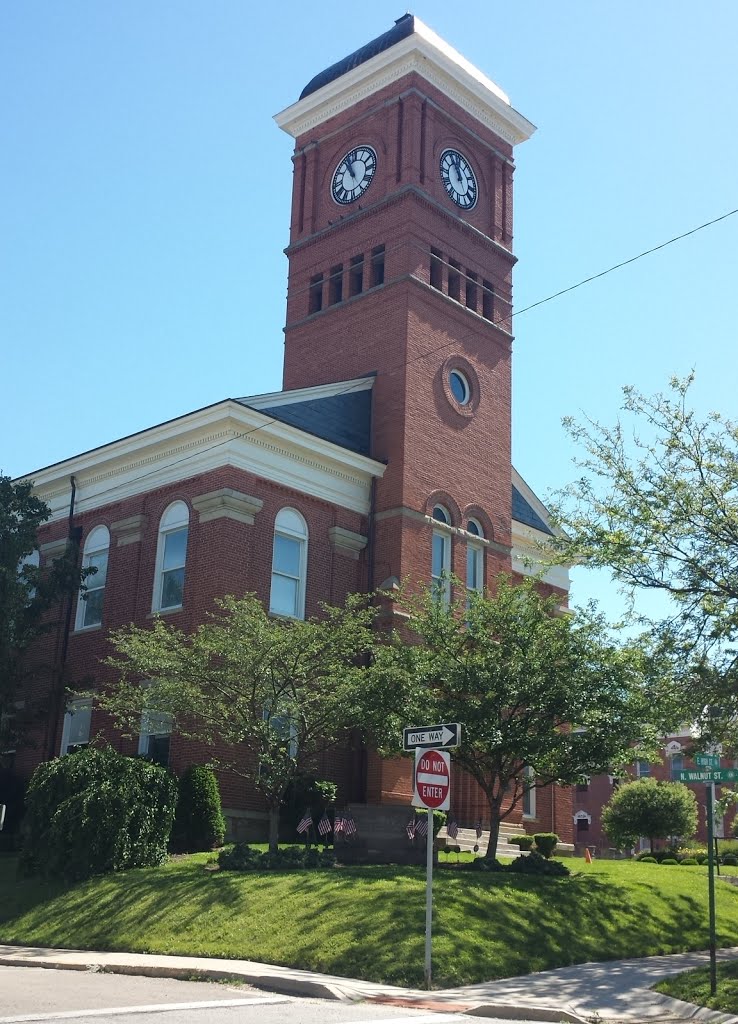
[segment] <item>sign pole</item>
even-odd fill
[[[716,960],[716,933],[715,910],[714,865],[715,860],[714,853],[714,820],[713,785],[709,783],[706,787],[706,799],[708,850],[708,893],[709,915],[709,942],[710,964],[710,989],[712,997],[716,995],[717,987]]]
[[[433,853],[434,843],[433,834],[434,830],[433,813],[429,808],[426,813],[428,821],[427,842],[426,911],[425,934],[425,970],[424,970],[426,989],[430,990],[432,982],[432,915],[433,907],[432,894],[433,872]]]

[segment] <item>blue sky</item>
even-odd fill
[[[369,6],[294,2],[266,6],[228,0],[25,1],[0,7],[0,333],[4,389],[0,412],[0,470],[17,476],[223,398],[280,388],[293,145],[271,120],[318,71],[387,29],[405,8],[380,0]],[[451,4],[427,0],[411,10],[501,86],[539,131],[516,151],[515,300],[517,310],[738,206],[736,113],[738,6],[728,0],[712,0],[699,9],[684,0],[622,0],[618,4],[532,2]],[[738,215],[614,274],[515,318],[514,464],[543,499],[577,474],[560,418],[587,415],[612,423],[625,383],[649,392],[664,388],[670,375],[696,370],[695,405],[732,415],[735,407],[738,221]],[[577,599],[593,594],[610,603],[610,588],[600,575],[577,573]]]

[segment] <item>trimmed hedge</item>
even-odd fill
[[[550,833],[536,833],[534,837],[536,849],[540,855],[546,859],[551,859],[560,838],[557,834],[549,832]]]
[[[222,813],[220,793],[214,772],[206,766],[191,765],[185,772],[179,782],[179,793],[171,840],[172,848],[180,852],[191,852],[208,851],[223,845],[225,834],[225,820]]]
[[[528,851],[532,849],[535,840],[534,836],[527,834],[520,834],[509,837],[509,844],[518,846],[521,851]]]
[[[276,853],[254,849],[245,843],[239,843],[229,849],[221,851],[218,858],[220,869],[238,871],[258,871],[331,868],[335,867],[336,859],[332,850],[295,846],[278,849]]]
[[[111,748],[88,748],[39,765],[31,778],[27,793],[20,865],[22,872],[76,881],[95,875],[137,867],[158,865],[165,859],[177,798],[177,779],[166,770],[142,759],[121,756]]]

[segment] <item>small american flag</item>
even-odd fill
[[[357,828],[353,816],[349,815],[343,818],[343,830],[346,837],[354,836],[357,832]]]
[[[298,835],[308,831],[312,825],[312,818],[310,812],[306,811],[300,820],[297,826]]]
[[[346,823],[341,812],[337,812],[334,819],[334,834],[337,835],[345,831],[345,825]]]
[[[414,840],[416,832],[416,824],[415,819],[411,819],[406,828],[407,835],[410,840]]]
[[[427,816],[418,819],[416,826],[416,833],[421,836],[426,836],[428,831],[428,823]]]
[[[452,839],[456,839],[458,834],[459,828],[458,824],[455,819],[451,819],[447,826],[447,835]]]
[[[318,833],[322,836],[328,835],[332,830],[332,826],[329,818],[325,812],[318,823]]]
[[[480,817],[475,824],[475,831],[477,839],[481,838],[483,833],[482,820]]]

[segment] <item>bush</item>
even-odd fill
[[[730,866],[738,866],[738,855],[731,853],[727,853],[720,858],[723,865]]]
[[[521,851],[530,851],[534,842],[534,836],[526,834],[521,834],[510,837],[509,844],[518,846]]]
[[[324,813],[328,813],[329,806],[335,803],[337,795],[337,784],[325,780],[321,780],[308,773],[300,773],[290,783],[282,803],[281,823],[283,827],[281,833],[284,839],[293,840],[296,834],[296,827],[306,810],[310,813],[314,821],[318,821]],[[332,832],[325,837],[321,837],[319,841],[327,845],[333,841]],[[332,811],[329,816],[333,822]]]
[[[696,855],[695,859],[699,865],[704,865],[708,863],[709,858],[707,853],[701,853]]]
[[[665,839],[671,835],[693,836],[697,828],[697,803],[695,795],[687,786],[676,782],[664,782],[646,778],[622,785],[616,790],[602,812],[602,827],[610,839],[619,847],[633,846],[641,835],[654,839]]]
[[[433,836],[436,838],[440,830],[446,822],[447,816],[445,812],[437,810],[433,810]],[[421,819],[427,815],[427,810],[420,808],[414,808],[414,812],[417,818]]]
[[[668,865],[678,865],[679,861],[675,857],[671,856],[668,856],[661,859],[660,862],[661,866]]]
[[[299,869],[334,868],[336,861],[332,850],[295,846],[279,848],[276,853],[262,852],[243,843],[238,843],[233,848],[221,851],[218,858],[219,865],[223,870],[247,871],[292,870]]]
[[[222,846],[225,835],[225,820],[222,813],[220,795],[215,774],[209,767],[192,765],[185,772],[179,782],[179,795],[172,833],[172,847],[178,851],[189,852],[207,851]]]
[[[553,833],[536,833],[534,837],[536,850],[544,859],[550,859],[555,851],[559,838],[557,834]]]
[[[32,776],[27,793],[20,866],[24,873],[78,880],[94,875],[136,867],[158,865],[165,859],[177,798],[177,780],[167,770],[141,759],[125,757],[108,748],[88,748],[39,765]]]
[[[560,861],[551,860],[534,850],[527,856],[521,856],[515,859],[507,866],[506,870],[513,873],[555,876],[570,876],[570,869]]]
[[[651,863],[656,864],[658,862],[655,857],[649,854],[642,854],[637,857],[637,860],[641,863]]]
[[[697,866],[698,862],[696,858],[692,857],[684,857],[679,863],[683,866]]]

